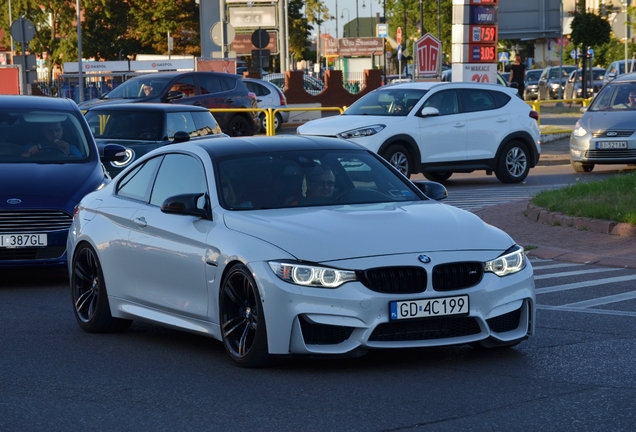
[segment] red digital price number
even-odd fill
[[[496,5],[498,4],[498,0],[471,0],[470,3],[470,5]]]
[[[496,58],[497,52],[496,45],[470,45],[470,62],[496,62]]]
[[[497,42],[497,25],[489,26],[476,26],[472,25],[469,27],[470,35],[470,42],[480,43],[483,42],[491,43],[492,42]]]

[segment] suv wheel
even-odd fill
[[[231,120],[228,127],[228,135],[232,137],[243,136],[253,136],[253,129],[245,118],[240,116],[234,116]]]
[[[422,174],[425,175],[423,176],[432,181],[441,182],[442,182],[448,179],[452,176],[453,172],[426,172]]]
[[[382,157],[388,161],[392,165],[406,177],[409,178],[411,174],[410,163],[411,158],[409,152],[404,146],[400,145],[392,145],[383,153]]]
[[[495,173],[498,179],[504,183],[517,183],[521,182],[527,177],[529,170],[529,165],[528,161],[529,157],[526,147],[519,141],[514,140],[506,144],[503,151],[500,156]]]
[[[275,131],[279,131],[282,124],[282,118],[279,113],[275,113],[274,123],[274,127]],[[267,131],[267,123],[266,118],[267,116],[263,113],[260,114],[261,124],[261,129],[260,129],[262,133],[266,133]]]
[[[580,173],[590,172],[594,169],[595,165],[596,164],[592,164],[577,162],[571,161],[571,164],[575,172]]]

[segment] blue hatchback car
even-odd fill
[[[110,181],[110,177],[103,168],[96,145],[84,116],[72,100],[34,96],[0,96],[0,267],[17,266],[65,265],[67,261],[66,242],[75,207],[86,194],[102,187]],[[125,148],[119,145],[111,145],[104,149],[103,160],[113,161],[125,158]]]

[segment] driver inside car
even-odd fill
[[[39,154],[49,153],[53,154],[55,153],[62,154],[68,157],[82,157],[82,155],[78,148],[62,140],[63,132],[63,128],[60,122],[46,124],[42,130],[43,138],[37,143],[28,143],[23,147],[21,155],[24,157],[30,157]]]

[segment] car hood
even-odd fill
[[[585,130],[590,131],[621,130],[634,130],[634,121],[636,117],[636,113],[634,111],[626,110],[615,110],[617,111],[606,112],[602,111],[590,112],[589,111],[584,114],[579,121],[579,123]]]
[[[88,193],[96,189],[105,178],[100,163],[36,164],[21,164],[2,164],[0,171],[0,207],[6,208],[7,199],[18,199],[22,201],[19,207],[63,207],[69,211]]]
[[[339,133],[359,128],[378,124],[391,125],[404,122],[409,116],[400,117],[394,116],[380,116],[348,115],[344,114],[342,115],[328,117],[310,121],[302,125],[297,128],[297,133],[303,135],[333,136]]]
[[[353,258],[396,254],[468,250],[495,250],[503,252],[515,243],[505,232],[485,223],[473,214],[457,208],[431,201],[404,204],[398,203],[300,208],[241,212],[227,212],[223,218],[228,228],[260,239],[277,246],[299,259],[315,262],[321,262]]]

